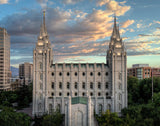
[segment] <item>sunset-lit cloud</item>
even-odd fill
[[[7,4],[9,1],[10,0],[0,0],[0,4]]]
[[[128,20],[124,22],[123,22],[121,26],[122,28],[126,28],[134,23],[134,20]]]
[[[46,10],[46,25],[50,40],[52,44],[53,51],[54,57],[54,62],[86,62],[88,61],[93,62],[97,61],[101,62],[105,62],[106,53],[110,39],[113,30],[114,12],[117,18],[117,23],[120,27],[120,33],[127,51],[127,56],[142,56],[142,60],[144,55],[159,55],[160,51],[160,39],[159,41],[160,33],[160,18],[154,15],[158,15],[158,11],[152,12],[151,7],[157,8],[154,5],[148,6],[150,9],[146,8],[147,2],[148,1],[142,0],[141,4],[143,5],[139,6],[139,1],[136,2],[124,0],[125,1],[111,0],[59,0],[55,1],[49,0],[35,0],[37,1],[29,0],[18,0],[13,1],[9,0],[0,0],[1,7],[0,24],[6,28],[11,37],[11,64],[15,66],[19,66],[17,64],[25,62],[32,62],[33,49],[36,44],[42,20],[42,10]],[[155,5],[160,4],[160,3],[154,0]]]

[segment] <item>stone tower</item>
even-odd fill
[[[36,47],[33,52],[33,69],[34,67],[33,74],[33,115],[40,115],[47,111],[46,109],[47,107],[47,88],[47,84],[49,79],[48,72],[49,74],[49,69],[53,61],[52,52],[51,44],[49,40],[49,38],[46,27],[45,22],[45,11],[43,11],[43,21],[41,25],[40,32],[39,37],[38,35],[38,40],[36,44]]]
[[[112,34],[109,45],[109,49],[107,52],[107,64],[109,68],[110,78],[111,92],[112,96],[111,94],[112,108],[112,112],[120,112],[122,108],[127,107],[127,57],[123,42],[122,43],[122,39],[120,36],[119,30],[119,26],[117,26],[116,21],[116,17],[114,17],[114,25]]]

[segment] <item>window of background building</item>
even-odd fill
[[[77,76],[77,72],[75,72],[75,76]]]
[[[70,95],[68,91],[67,96],[69,96]]]
[[[108,76],[108,72],[106,72],[106,76]]]
[[[102,73],[98,72],[98,76],[101,76],[101,74]]]
[[[51,95],[54,96],[54,95],[53,91]]]
[[[90,96],[93,96],[93,93],[91,91]]]
[[[83,91],[82,96],[85,96],[85,93]]]
[[[75,92],[75,96],[77,96],[77,92]]]
[[[90,72],[90,76],[93,76],[93,72]]]
[[[85,72],[83,72],[82,75],[85,76]]]
[[[52,76],[54,76],[54,72],[52,72]]]
[[[60,96],[63,94],[60,92],[59,95]]]

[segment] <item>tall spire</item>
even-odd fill
[[[43,22],[44,32],[48,33],[47,32],[46,30],[45,17],[45,9],[43,12]]]
[[[47,35],[47,31],[45,21],[45,11],[43,11],[43,18],[40,30],[40,37],[48,36]]]
[[[119,26],[117,26],[116,19],[116,14],[114,17],[114,26],[113,27],[112,38],[120,39]]]

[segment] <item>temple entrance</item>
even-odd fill
[[[80,111],[78,111],[77,114],[77,118],[76,123],[77,121],[77,126],[83,126],[83,113]]]

